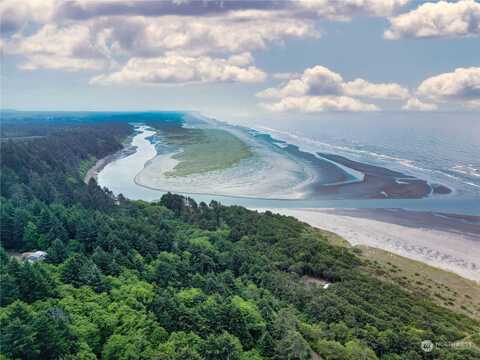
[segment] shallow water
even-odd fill
[[[380,208],[402,208],[414,210],[446,212],[464,214],[480,214],[480,203],[478,199],[457,197],[452,196],[444,198],[406,199],[356,200],[289,200],[259,199],[224,196],[189,194],[184,195],[190,195],[198,201],[206,201],[216,200],[228,205],[235,204],[255,208]],[[133,138],[132,145],[138,149],[134,154],[116,160],[108,164],[98,175],[98,182],[100,186],[109,188],[116,194],[122,194],[129,198],[150,201],[158,200],[164,192],[145,188],[135,183],[134,178],[144,167],[147,162],[154,158],[156,154],[155,145],[147,139],[156,132],[145,126],[140,126],[141,132]]]
[[[134,182],[134,178],[144,167],[148,161],[155,157],[156,151],[154,145],[146,139],[156,133],[145,126],[139,126],[138,131],[141,132],[133,137],[131,145],[136,147],[136,152],[126,157],[121,158],[107,164],[98,175],[97,181],[100,186],[108,188],[116,194],[122,194],[127,197],[134,199],[139,199],[152,200],[149,196],[148,192],[143,193],[141,188]]]
[[[308,118],[286,117],[272,121],[267,119],[245,120],[243,124],[298,146],[303,150],[337,154],[361,162],[400,171],[433,182],[444,184],[455,190],[455,197],[480,199],[480,113],[419,113],[413,112],[381,113],[351,114],[345,113],[320,115]]]

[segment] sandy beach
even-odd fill
[[[398,209],[256,209],[260,211],[268,211],[294,217],[315,227],[334,232],[343,237],[353,245],[365,245],[378,248],[440,268],[456,273],[466,278],[480,282],[480,216],[467,216],[425,212],[417,212]]]

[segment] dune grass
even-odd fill
[[[381,249],[360,245],[353,247],[353,251],[364,260],[364,268],[369,272],[382,280],[398,284],[409,292],[421,297],[427,298],[437,304],[456,312],[464,314],[480,321],[480,285],[451,272],[430,266],[422,262],[406,258]],[[347,241],[338,235],[331,232],[317,229],[311,229],[323,236],[334,246],[352,247]]]

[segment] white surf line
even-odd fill
[[[309,153],[320,159],[328,162],[336,166],[342,170],[346,173],[355,178],[351,180],[349,180],[329,183],[321,185],[329,186],[347,184],[354,183],[363,182],[365,178],[365,174],[362,172],[348,167],[326,158],[318,154],[315,150],[311,150],[307,149],[302,145],[298,143],[290,143],[283,139],[279,139],[287,144],[298,146],[299,150],[304,152]],[[262,126],[260,126],[259,129],[266,129],[263,132],[253,128],[250,129],[260,134],[264,133],[271,136],[275,133],[282,134],[295,139],[301,140],[301,137],[290,133],[277,130]],[[310,141],[308,138],[304,140]],[[272,138],[274,140],[279,140],[274,138]]]

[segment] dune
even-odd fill
[[[381,249],[446,270],[456,273],[465,278],[480,282],[480,217],[443,214],[427,212],[417,212],[398,209],[256,209],[260,211],[268,211],[294,217],[312,226],[336,233],[344,238],[353,245],[364,245]]]

